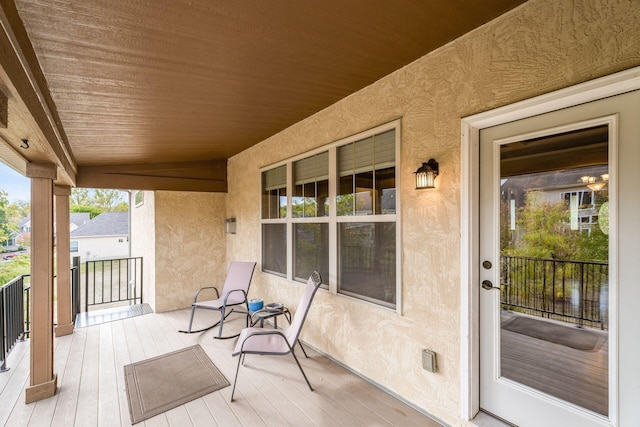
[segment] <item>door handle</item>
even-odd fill
[[[488,280],[484,280],[481,285],[483,289],[487,290],[494,289],[500,290],[500,287],[497,287],[493,286],[492,282]]]

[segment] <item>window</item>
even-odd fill
[[[339,293],[391,308],[397,308],[400,283],[397,264],[399,250],[396,213],[398,205],[396,193],[396,154],[398,150],[399,120],[332,144],[318,151],[302,155],[262,172],[262,257],[263,271],[304,282],[315,269],[321,274],[324,288],[333,293]]]
[[[325,151],[296,161],[292,163],[293,177],[293,188],[291,202],[293,230],[293,276],[295,280],[306,281],[313,271],[318,271],[323,278],[329,278],[329,233],[328,218],[330,214],[329,191],[329,153]],[[324,279],[326,288],[328,280]]]
[[[144,192],[142,191],[136,191],[134,194],[134,207],[138,207],[142,205],[144,202]]]
[[[78,252],[78,241],[70,241],[70,252]]]
[[[594,192],[590,190],[582,190],[576,191],[562,192],[560,196],[563,201],[568,205],[570,204],[571,197],[577,198],[577,202],[579,209],[591,209],[595,208],[595,201]]]

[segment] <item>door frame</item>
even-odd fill
[[[630,69],[485,112],[462,118],[461,127],[460,225],[461,229],[460,254],[461,300],[460,397],[460,417],[466,421],[473,419],[480,411],[480,351],[479,338],[480,334],[479,285],[479,161],[479,152],[480,130],[486,128],[558,110],[640,89],[640,66]],[[612,421],[617,419],[618,406],[610,408],[609,417]]]

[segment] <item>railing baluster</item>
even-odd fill
[[[24,288],[24,278],[30,275],[21,275],[1,287],[0,288],[0,331],[2,331],[2,338],[0,341],[0,355],[1,359],[0,368],[0,372],[7,371],[6,360],[8,355],[15,345],[15,344],[23,339],[25,334],[25,327],[29,327],[29,323],[28,310],[25,317],[25,295],[28,304],[29,288]]]
[[[5,334],[5,287],[0,288],[0,330],[1,334],[0,345],[0,357],[2,357],[2,360],[0,364],[0,372],[5,372],[9,369],[6,366],[6,361],[8,353],[7,349],[5,347],[5,342],[7,341],[7,337]]]
[[[574,322],[580,325],[606,327],[607,303],[603,290],[608,280],[608,263],[591,261],[570,261],[512,256],[502,256],[500,261],[502,269],[501,285],[505,287],[501,293],[501,302],[503,307],[539,316]],[[561,296],[555,295],[559,291]],[[571,283],[570,289],[566,288]]]
[[[104,260],[86,261],[86,280],[85,287],[86,293],[85,297],[87,302],[85,310],[88,311],[89,306],[95,306],[103,304],[109,304],[128,301],[134,303],[142,303],[142,273],[143,257],[133,257],[120,259]],[[93,298],[90,302],[88,293],[90,288],[94,289]],[[96,291],[101,292],[101,296],[99,298]],[[95,283],[99,280],[101,280],[100,284]],[[92,275],[88,273],[93,269]],[[100,268],[103,271],[95,271]],[[117,267],[117,273],[113,271]],[[127,281],[123,284],[123,280]]]

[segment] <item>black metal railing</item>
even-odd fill
[[[0,289],[0,330],[2,334],[2,338],[0,341],[0,373],[9,369],[6,366],[6,358],[17,342],[22,341],[29,334],[30,322],[30,300],[30,287],[25,285],[25,277],[29,277],[29,275],[21,275],[4,285]]]
[[[138,257],[128,258],[88,261],[84,263],[85,284],[84,303],[84,310],[88,312],[90,306],[121,303],[122,302],[142,303],[143,279],[143,257]]]
[[[81,311],[80,278],[80,257],[77,256],[72,258],[71,281],[71,287],[72,315],[71,319],[76,319],[76,315]]]
[[[6,366],[6,359],[8,355],[17,343],[29,337],[30,333],[30,291],[31,287],[26,279],[30,279],[30,274],[26,274],[17,277],[0,288],[0,331],[2,335],[0,342],[0,373],[8,370]],[[71,287],[73,291],[79,288],[79,257],[73,259],[74,264],[71,270]]]
[[[608,262],[571,261],[512,256],[501,256],[501,307],[531,314],[576,323],[581,326],[596,326],[602,329],[607,328],[608,318]]]

